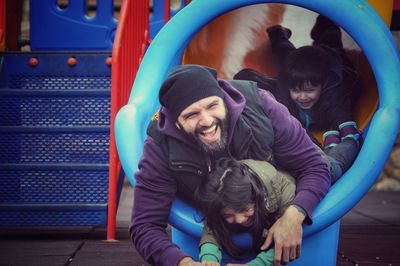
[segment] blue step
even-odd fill
[[[106,59],[110,56],[110,52],[66,52],[50,53],[2,53],[0,59],[1,69],[0,78],[0,226],[106,226],[107,218],[109,144],[111,68],[106,63]],[[69,66],[67,60],[72,57],[76,60],[76,65]],[[32,57],[39,63],[34,66],[28,64]]]

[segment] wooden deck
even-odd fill
[[[370,191],[353,210],[352,210],[342,219],[337,262],[337,266],[364,265],[392,265],[400,265],[400,192]]]
[[[113,242],[104,241],[106,234],[105,229],[82,228],[71,228],[61,230],[57,228],[35,229],[0,229],[0,265],[73,265],[120,266],[125,265],[136,266],[147,265],[134,249],[128,235],[128,229],[132,194],[132,190],[129,186],[125,186],[122,195],[120,208],[118,212],[117,241]],[[342,219],[341,227],[340,240],[338,251],[337,266],[345,266],[400,265],[400,192],[378,192],[370,191],[361,202]]]

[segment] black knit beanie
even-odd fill
[[[218,83],[216,70],[208,67],[197,65],[182,65],[175,68],[168,76],[162,85],[159,94],[159,102],[169,111],[172,116],[173,121],[176,121],[181,112],[187,107],[193,103],[207,97],[216,96],[223,98],[223,93],[221,88]]]

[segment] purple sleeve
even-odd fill
[[[278,164],[290,172],[296,179],[296,192],[295,197],[292,203],[301,207],[306,211],[310,220],[312,212],[319,202],[326,194],[330,186],[330,177],[327,164],[318,151],[315,144],[311,140],[298,120],[291,115],[285,106],[277,102],[273,96],[269,92],[259,89],[259,93],[261,97],[264,109],[271,121],[274,129],[274,144],[273,149],[275,158]]]
[[[177,190],[177,186],[175,180],[170,173],[167,164],[167,160],[159,146],[152,138],[148,137],[144,144],[143,154],[139,164],[139,169],[135,176],[137,182],[134,188],[134,202],[132,211],[131,224],[129,231],[132,240],[136,249],[146,261],[153,265],[177,265],[180,260],[188,255],[182,252],[177,245],[173,244],[166,232],[171,205]]]

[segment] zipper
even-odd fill
[[[181,171],[185,171],[189,172],[202,176],[204,173],[204,167],[203,169],[198,165],[186,162],[171,162],[171,164],[175,170]]]
[[[212,169],[211,165],[211,161],[210,156],[206,155],[206,160],[208,171],[208,173],[210,173]]]

